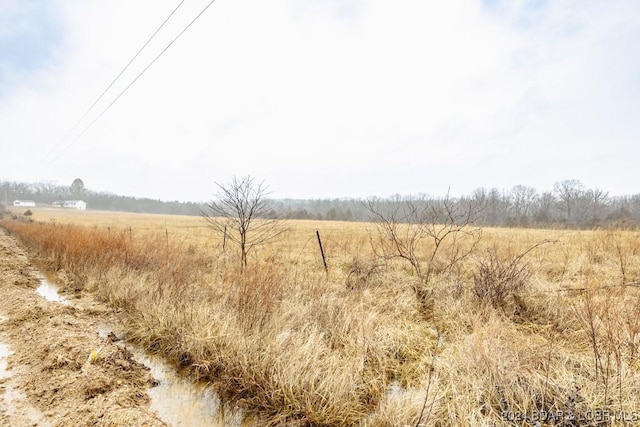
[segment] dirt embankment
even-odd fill
[[[153,386],[153,379],[147,368],[136,362],[128,351],[112,341],[113,337],[101,338],[97,332],[98,326],[104,324],[117,325],[117,319],[111,310],[85,296],[70,298],[70,305],[45,300],[35,291],[40,284],[38,271],[31,265],[25,253],[5,231],[0,228],[0,426],[83,426],[87,425],[106,426],[162,426],[166,425],[149,409],[148,389]]]

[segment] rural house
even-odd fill
[[[54,207],[72,209],[82,210],[86,210],[86,202],[85,202],[81,200],[66,200],[64,201],[59,201],[53,202],[52,206]]]
[[[13,202],[13,206],[16,207],[35,207],[36,205],[35,201],[27,200],[16,200]]]

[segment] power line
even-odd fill
[[[216,0],[211,0],[179,34],[152,60],[120,93],[105,109],[101,111],[99,115],[93,120],[68,144],[59,152],[57,156],[53,158],[49,164],[54,162],[68,149],[76,142],[91,128],[93,124],[101,118],[139,78],[166,52],[183,34]],[[120,76],[165,24],[182,4],[185,0],[182,0],[169,16],[165,20],[162,24],[134,57],[100,96],[78,122],[71,131],[79,124],[109,89]],[[68,135],[60,142],[65,140]],[[58,147],[56,147],[52,152]]]
[[[143,45],[133,57],[107,87],[84,113],[81,117],[56,145],[46,154],[43,160],[45,160],[57,150],[61,144],[65,141],[92,110],[95,106],[104,96],[126,70],[164,26],[180,7],[185,2],[182,0],[170,14]]]

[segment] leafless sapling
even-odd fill
[[[203,216],[210,225],[230,242],[238,246],[240,253],[241,268],[247,267],[247,255],[252,249],[265,244],[279,236],[285,231],[270,206],[267,197],[269,193],[263,181],[257,184],[250,175],[239,179],[235,177],[227,184],[216,184],[220,190],[215,194],[216,200],[206,205]]]
[[[421,197],[396,197],[390,200],[370,200],[366,202],[366,207],[370,213],[377,232],[377,240],[374,244],[374,249],[378,255],[387,259],[399,258],[408,262],[419,279],[414,286],[415,295],[424,308],[430,293],[432,279],[435,273],[443,273],[452,269],[471,254],[481,237],[481,231],[473,226],[482,211],[483,206],[472,199],[454,199],[448,196],[443,199],[437,200]],[[441,254],[445,241],[448,249],[447,255]]]

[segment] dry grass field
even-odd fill
[[[428,426],[636,425],[640,416],[640,234],[635,230],[600,230],[594,231],[483,229],[481,239],[470,255],[449,268],[447,263],[466,241],[444,242],[438,256],[443,268],[435,269],[428,290],[429,305],[415,297],[418,278],[405,260],[378,257],[376,227],[368,223],[286,221],[287,231],[278,240],[250,253],[248,267],[241,270],[238,255],[229,243],[223,252],[221,239],[201,218],[34,209],[33,222],[5,220],[0,224],[14,234],[53,271],[64,271],[68,285],[92,293],[126,313],[131,339],[163,355],[198,379],[264,416],[271,424],[305,425]],[[327,257],[328,271],[324,269],[315,234],[319,230]],[[426,240],[415,250],[421,261],[428,257],[431,242]]]

